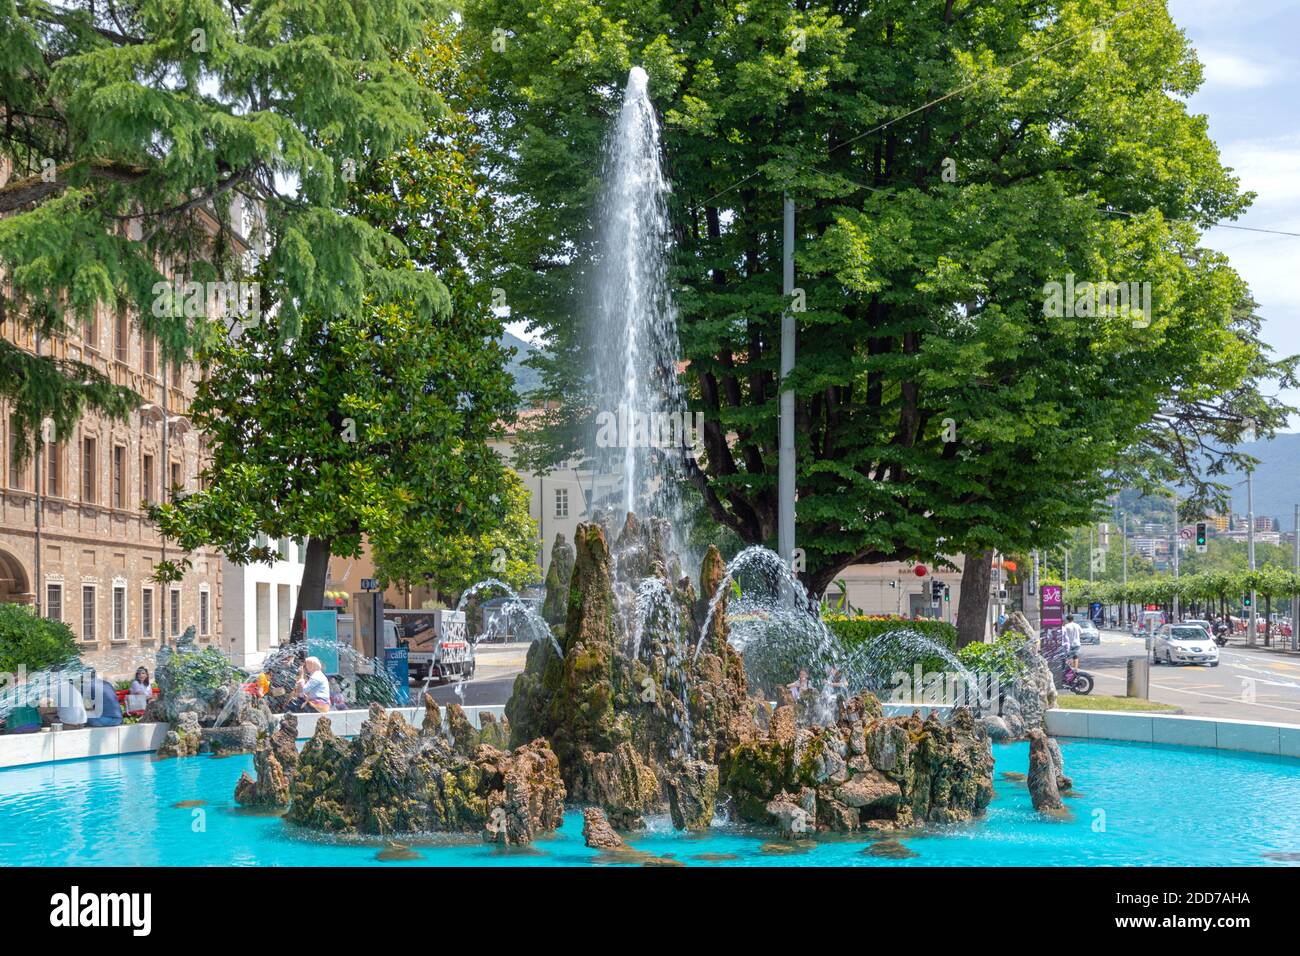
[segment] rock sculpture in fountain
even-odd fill
[[[260,735],[268,729],[273,716],[264,701],[251,697],[242,690],[243,675],[229,664],[219,650],[211,646],[199,648],[195,641],[195,629],[191,625],[177,641],[175,648],[165,647],[158,654],[154,673],[161,694],[148,702],[145,720],[170,724],[169,729],[158,751],[158,757],[178,757],[206,753],[227,754],[253,752]]]
[[[241,779],[236,799],[250,806],[286,806],[289,821],[325,831],[393,834],[420,831],[470,832],[504,843],[524,843],[560,825],[565,799],[588,808],[586,834],[593,845],[616,846],[616,830],[636,829],[648,814],[668,812],[678,829],[709,828],[722,801],[743,821],[778,826],[787,831],[885,829],[966,819],[982,811],[993,795],[990,737],[969,712],[959,709],[950,720],[885,717],[876,698],[866,693],[839,701],[837,716],[823,725],[814,720],[825,708],[796,705],[787,692],[775,708],[749,691],[742,660],[728,640],[726,595],[708,612],[727,572],[717,548],[710,548],[702,563],[699,595],[668,549],[667,522],[628,515],[612,549],[606,528],[595,522],[578,525],[562,644],[535,640],[506,707],[507,721],[473,728],[458,705],[448,706],[445,729],[436,704],[426,696],[426,720],[419,731],[376,705],[354,741],[341,740],[324,717],[300,755],[291,745],[297,729],[287,723],[260,738],[253,758],[258,776]],[[707,619],[700,654],[693,653]]]
[[[603,808],[614,828],[629,829],[639,825],[644,814],[668,810],[679,829],[709,827],[719,798],[728,799],[742,820],[779,825],[790,832],[818,829],[851,830],[964,819],[982,811],[993,795],[990,738],[967,711],[959,711],[947,726],[934,719],[885,718],[875,697],[864,695],[841,702],[838,720],[830,726],[806,726],[806,718],[788,698],[770,714],[767,703],[749,696],[742,660],[729,643],[725,596],[719,600],[699,655],[686,652],[693,647],[726,570],[717,548],[710,548],[703,561],[698,600],[689,578],[670,582],[668,570],[677,561],[663,549],[668,537],[662,521],[641,522],[629,515],[612,550],[605,529],[596,523],[579,525],[562,659],[544,641],[534,644],[507,709],[516,742],[542,736],[553,745],[570,800]],[[666,600],[647,616],[627,615],[616,600],[615,566],[620,576],[643,573],[657,578]]]
[[[508,751],[499,748],[508,729],[489,720],[477,731],[457,704],[448,705],[445,729],[438,705],[425,695],[425,720],[418,731],[401,717],[373,703],[359,734],[349,741],[334,734],[329,717],[322,717],[300,755],[292,745],[297,730],[292,715],[285,716],[274,734],[261,738],[253,755],[257,777],[243,776],[236,789],[236,800],[246,806],[287,807],[286,818],[296,824],[328,832],[388,835],[421,832],[477,833],[490,843],[524,844],[561,824],[565,795],[558,762],[546,742],[540,739]]]

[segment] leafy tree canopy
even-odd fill
[[[0,267],[8,279],[0,300],[3,313],[42,337],[72,332],[98,309],[127,312],[138,327],[156,336],[165,359],[181,360],[206,331],[205,323],[155,306],[164,271],[194,282],[244,277],[249,240],[262,248],[260,305],[292,331],[303,314],[359,310],[366,299],[379,303],[408,300],[426,312],[445,307],[445,290],[429,274],[407,268],[399,240],[342,207],[353,170],[366,170],[418,132],[425,120],[419,79],[399,61],[420,40],[420,25],[435,5],[425,0],[316,0],[245,5],[221,2],[0,0],[0,166],[11,170],[0,196]],[[23,444],[46,416],[65,432],[87,407],[121,417],[139,398],[82,357],[35,356],[0,340],[0,397],[12,399]]]
[[[201,492],[155,510],[163,532],[187,549],[214,542],[236,563],[272,557],[253,543],[257,533],[309,539],[299,610],[320,606],[329,554],[356,556],[366,535],[383,576],[401,581],[421,577],[447,560],[463,560],[467,571],[480,556],[476,548],[498,539],[514,550],[519,532],[517,487],[489,443],[513,413],[515,399],[498,339],[501,323],[488,306],[479,261],[492,229],[468,139],[472,129],[463,108],[473,77],[465,72],[453,22],[430,23],[422,44],[403,64],[424,91],[422,132],[358,179],[349,207],[366,228],[401,236],[404,249],[392,248],[390,266],[413,268],[445,290],[432,307],[415,294],[396,304],[369,298],[353,310],[302,309],[289,330],[287,317],[277,313],[233,336],[215,338],[198,354],[207,369],[192,409],[213,454]]]
[[[1189,460],[1181,451],[1205,437],[1230,441],[1244,414],[1277,424],[1285,410],[1259,395],[1262,382],[1291,376],[1295,360],[1274,361],[1260,340],[1247,288],[1222,255],[1201,246],[1205,226],[1239,215],[1249,202],[1186,101],[1201,81],[1201,67],[1160,0],[1135,4],[1114,0],[888,2],[599,2],[592,0],[471,0],[466,12],[489,81],[484,138],[508,199],[500,281],[515,312],[549,337],[542,396],[563,399],[533,443],[531,460],[542,464],[579,453],[589,415],[585,328],[573,318],[590,265],[601,143],[630,66],[643,65],[662,118],[667,169],[672,180],[681,330],[691,404],[705,413],[705,454],[693,480],[714,518],[750,543],[775,541],[780,318],[788,304],[780,294],[782,196],[798,206],[799,360],[790,382],[797,393],[798,544],[807,551],[809,588],[817,593],[848,563],[1058,545],[1117,483],[1139,474],[1159,476]],[[1129,310],[1082,294],[1087,283],[1137,283]],[[1078,285],[1080,294],[1053,311],[1050,284]]]

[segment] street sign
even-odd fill
[[[383,651],[383,665],[386,672],[393,682],[398,703],[404,705],[409,703],[409,648],[404,647],[386,647]]]
[[[372,591],[377,590],[378,586],[377,579],[371,578],[363,579],[362,578],[360,586],[363,591]]]

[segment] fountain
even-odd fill
[[[533,640],[505,711],[510,753],[480,738],[453,703],[444,734],[431,699],[421,732],[375,706],[355,741],[340,741],[324,718],[292,768],[281,766],[269,741],[258,746],[259,777],[240,784],[250,799],[288,800],[291,821],[332,832],[477,829],[493,841],[504,831],[489,809],[506,799],[522,822],[509,829],[509,842],[523,842],[554,820],[556,797],[602,810],[590,819],[594,839],[610,842],[601,821],[624,831],[644,827],[647,816],[667,812],[678,829],[710,828],[723,800],[740,821],[779,825],[783,830],[879,828],[964,819],[982,810],[992,795],[990,738],[967,711],[950,721],[886,718],[870,690],[872,654],[846,654],[786,564],[765,548],[748,548],[728,566],[712,545],[699,563],[698,584],[682,571],[681,467],[690,449],[680,426],[663,442],[662,424],[685,421],[685,401],[678,380],[676,314],[666,276],[670,237],[656,120],[644,70],[632,70],[608,146],[596,269],[593,344],[597,466],[622,480],[619,510],[597,508],[562,550],[543,605],[555,631],[504,583],[490,578],[464,592],[457,610],[490,589],[501,590],[546,640]],[[530,792],[546,795],[526,813],[512,797],[510,762],[534,768]],[[810,671],[796,701],[787,686],[789,668]],[[762,662],[778,657],[786,672]]]
[[[632,68],[606,148],[605,189],[600,202],[590,339],[595,416],[592,440],[598,472],[620,475],[622,495],[617,514],[640,513],[665,517],[685,537],[686,527],[679,496],[684,455],[692,453],[688,413],[677,373],[680,359],[675,306],[667,275],[672,233],[666,204],[669,188],[660,164],[659,128],[644,69]],[[683,540],[672,542],[674,552],[686,554]]]

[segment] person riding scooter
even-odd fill
[[[1221,647],[1226,645],[1228,639],[1229,627],[1225,620],[1221,619],[1213,626],[1213,637],[1217,645]]]

